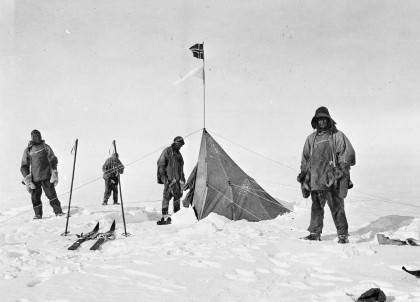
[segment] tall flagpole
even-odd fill
[[[204,47],[204,40],[203,42],[203,93],[204,103],[203,107],[204,125],[204,130],[206,127],[206,104],[205,95],[206,97],[205,88],[205,64]]]

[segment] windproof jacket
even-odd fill
[[[322,133],[314,132],[307,137],[303,150],[301,162],[301,172],[310,173],[310,184],[311,190],[325,190],[328,177],[327,174],[333,167],[335,160],[335,165],[344,172],[343,181],[348,181],[350,177],[349,173],[350,167],[356,165],[355,155],[355,151],[348,138],[341,131],[334,129],[333,133],[329,131]],[[347,194],[346,190],[343,195],[343,196]]]
[[[123,175],[124,171],[124,166],[119,159],[117,159],[112,156],[106,160],[102,168],[103,174],[104,172],[103,177],[106,181],[110,178],[117,178],[117,167],[118,169],[118,173]]]
[[[27,148],[25,148],[22,159],[20,169],[23,176],[24,177],[31,173],[34,182],[50,179],[51,177],[51,170],[57,170],[58,160],[50,146],[43,141],[42,139],[41,143],[35,145],[30,141]]]
[[[161,155],[158,160],[157,164],[158,168],[157,175],[157,181],[159,184],[163,184],[163,177],[166,177],[171,183],[174,179],[178,182],[181,181],[185,182],[185,177],[183,169],[184,163],[183,158],[180,152],[171,146],[164,149]]]

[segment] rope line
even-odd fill
[[[219,134],[213,131],[212,132],[212,133],[222,138],[243,149],[249,151],[247,152],[253,153],[261,157],[278,164],[282,166],[298,172],[300,171],[279,162],[259,153],[251,150],[238,144],[231,140],[226,138]],[[388,203],[392,203],[397,204],[420,208],[420,206],[404,203],[394,201],[391,199],[378,196],[372,194],[366,193],[356,190],[352,189],[356,192],[377,198],[376,202],[377,201],[380,201]],[[289,186],[287,185],[281,184],[277,183],[278,185]]]
[[[396,204],[420,208],[420,206],[415,205],[411,204],[394,201],[391,199],[378,196],[353,189],[353,191],[363,194],[374,198],[372,199],[364,198],[353,200],[354,201],[367,201],[371,200],[388,203]],[[251,153],[253,153],[261,157],[285,167],[294,171],[300,171],[291,167],[281,163],[266,156],[242,146],[229,139],[228,139],[217,133],[212,131],[216,135],[225,140]],[[129,162],[125,165],[126,167],[146,158],[155,153],[167,147],[167,144],[153,151],[148,153],[141,157],[133,160]],[[84,187],[104,177],[102,175],[89,180],[85,183],[80,185],[72,190],[75,191]],[[4,223],[33,210],[35,208],[30,209],[22,212],[2,221],[0,221],[0,225],[3,225]],[[299,186],[295,186],[283,184],[265,180],[258,180],[262,182],[266,182],[287,187],[296,188]],[[252,214],[247,211],[235,203],[223,194],[209,184],[212,188],[223,196],[242,209],[252,215]],[[68,191],[48,201],[49,202],[57,199],[61,197],[70,193],[70,191]],[[185,138],[189,137],[202,130],[203,128],[197,130],[183,137]],[[248,192],[265,199],[271,202],[273,202],[252,192],[248,190]],[[42,203],[34,208],[41,207],[45,202],[40,202]],[[112,168],[103,172],[106,173],[116,168]],[[74,146],[71,151],[71,153],[73,152]],[[252,190],[259,191],[254,189]],[[251,180],[255,182],[255,180]],[[241,189],[245,190],[244,188]]]
[[[248,189],[244,187],[236,185],[236,184],[231,183],[232,185],[241,189],[258,197],[259,198],[263,199],[267,201],[290,211],[291,211],[282,205],[281,203],[277,202],[277,203],[270,200],[253,192],[252,192]],[[266,192],[264,191],[258,190],[261,192]],[[253,190],[255,190],[254,188]]]
[[[215,188],[209,183],[208,185],[214,190],[220,194],[224,197],[229,201],[237,206],[252,216],[253,216],[259,221],[261,221],[261,219],[256,216],[252,213],[251,213],[237,204],[232,200],[219,191]]]
[[[282,166],[292,170],[295,171],[299,172],[300,171],[296,169],[287,165],[281,163],[268,157],[257,152],[251,150],[236,143],[231,140],[224,137],[219,134],[215,133],[217,132],[212,131],[212,133],[226,140],[239,147],[257,155],[268,160],[276,163]]]
[[[22,212],[9,218],[2,221],[0,221],[0,226],[9,221],[15,218],[31,211],[36,208],[41,207],[43,206],[46,201],[44,201],[39,205],[28,210]],[[149,153],[144,156],[127,163],[125,166],[126,167],[131,165],[138,161],[139,161],[163,149],[168,146],[167,144]],[[103,178],[102,174],[101,176],[96,177],[77,187],[73,188],[73,192],[88,185],[98,180]],[[70,193],[70,190],[48,201],[49,202],[56,200],[60,197],[64,196]],[[189,137],[202,130],[204,128],[201,128],[197,130],[183,137],[185,138]],[[118,167],[109,169],[103,172],[105,174],[111,171],[119,168],[119,165],[116,166]]]

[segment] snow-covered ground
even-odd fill
[[[184,208],[173,216],[173,225],[157,226],[155,221],[159,219],[160,202],[125,205],[125,215],[128,237],[122,236],[124,229],[120,206],[93,204],[72,206],[68,237],[59,235],[64,232],[67,217],[54,217],[50,205],[44,204],[44,220],[32,220],[33,213],[30,206],[10,208],[2,211],[0,215],[0,283],[1,301],[353,301],[370,288],[382,288],[390,301],[420,301],[420,281],[401,270],[402,265],[413,270],[420,269],[419,247],[407,246],[379,245],[376,238],[377,232],[398,239],[414,238],[419,239],[420,221],[409,206],[396,212],[393,204],[374,200],[363,201],[354,197],[351,192],[346,204],[350,229],[350,244],[344,245],[337,244],[334,226],[328,208],[326,208],[325,228],[321,242],[309,242],[297,239],[305,235],[310,213],[310,201],[302,200],[292,205],[294,212],[270,221],[255,222],[231,221],[214,214],[197,222],[192,210]],[[105,243],[99,251],[90,251],[93,241],[85,242],[76,252],[67,249],[76,239],[76,234],[89,231],[99,220],[102,232],[107,230],[115,218],[117,223],[116,239]]]

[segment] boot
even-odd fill
[[[174,213],[178,212],[180,209],[180,201],[178,200],[176,201],[174,201],[173,207],[174,209]]]
[[[321,241],[321,239],[320,234],[312,233],[311,233],[307,236],[302,238],[302,239],[312,241]]]
[[[343,244],[349,243],[348,236],[349,235],[339,235],[338,238],[338,243]]]
[[[35,215],[33,218],[34,220],[41,219],[42,219],[42,215]]]
[[[105,199],[102,204],[103,205],[107,205],[107,201]]]

